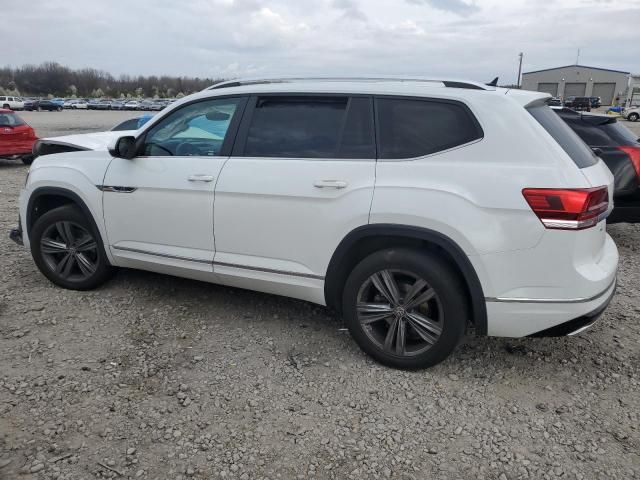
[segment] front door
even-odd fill
[[[107,235],[112,254],[120,266],[139,266],[143,262],[207,271],[211,271],[214,252],[213,219],[214,185],[231,149],[236,125],[244,107],[245,99],[237,98],[206,99],[187,104],[173,111],[147,129],[138,143],[140,155],[132,159],[114,158],[109,167],[102,186],[104,213]]]

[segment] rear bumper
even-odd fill
[[[574,334],[593,323],[609,304],[615,292],[616,284],[615,280],[606,289],[595,296],[588,298],[528,301],[524,299],[515,301],[487,301],[488,325],[488,335],[492,336],[513,337],[536,336],[557,336]]]
[[[615,294],[616,285],[614,285],[614,289],[608,296],[605,302],[594,310],[581,316],[555,326],[530,335],[533,337],[549,337],[570,336],[578,334],[590,328],[599,318],[608,306]]]

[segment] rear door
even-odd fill
[[[329,95],[285,95],[254,96],[250,100],[240,128],[233,155],[225,165],[216,186],[214,220],[216,251],[214,261],[214,273],[231,277],[243,277],[274,282],[294,283],[323,279],[330,257],[341,240],[352,230],[367,223],[373,193],[376,155],[373,122],[373,102],[369,96]],[[260,288],[254,284],[250,288]]]

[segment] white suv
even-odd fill
[[[21,97],[9,96],[0,96],[0,107],[4,109],[19,110],[24,110],[24,103]]]
[[[11,236],[29,248],[40,271],[58,286],[79,290],[95,288],[107,280],[116,267],[137,268],[302,299],[338,310],[360,348],[382,363],[403,369],[431,366],[449,356],[466,331],[495,336],[562,335],[574,333],[589,326],[606,307],[615,290],[618,252],[604,225],[612,206],[613,177],[605,165],[545,103],[548,94],[495,88],[468,82],[378,79],[293,79],[223,83],[174,103],[132,136],[117,138],[108,150],[46,155],[35,160],[20,199],[21,226]]]

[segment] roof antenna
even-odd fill
[[[488,86],[495,87],[497,87],[499,77],[495,77],[491,82],[485,84]]]

